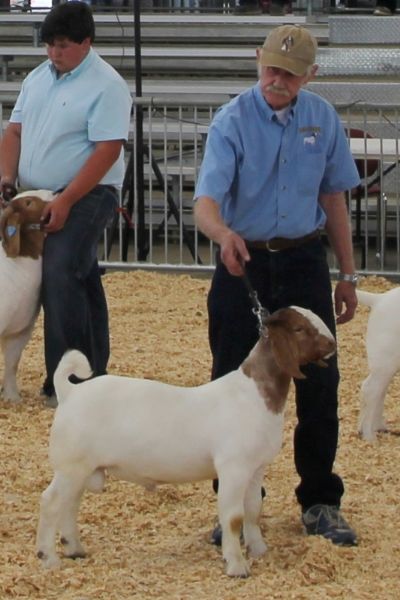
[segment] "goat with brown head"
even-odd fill
[[[42,254],[44,238],[44,233],[41,228],[40,221],[46,202],[52,199],[53,193],[48,190],[38,190],[19,194],[13,198],[3,211],[0,220],[0,234],[4,251],[9,258],[15,258],[19,256],[30,257],[36,259]]]
[[[40,228],[40,221],[46,201],[51,201],[55,195],[49,190],[37,190],[20,193],[6,205],[0,217],[0,234],[3,242],[0,248],[0,285],[2,292],[0,304],[0,343],[4,359],[3,377],[0,383],[0,395],[5,401],[15,403],[21,401],[16,379],[20,358],[32,332],[40,306],[40,293],[42,273],[41,259],[44,235]],[[4,185],[1,192],[4,200]]]
[[[279,310],[267,317],[265,323],[275,359],[282,371],[293,377],[300,379],[306,378],[298,367],[310,363],[314,363],[322,367],[327,366],[322,357],[333,354],[336,350],[334,338],[326,326],[310,311],[296,306]]]
[[[65,354],[55,372],[54,381],[58,404],[49,444],[49,454],[54,474],[53,481],[42,496],[37,536],[37,554],[46,568],[56,568],[61,564],[56,549],[56,532],[60,529],[65,555],[72,558],[85,556],[80,539],[76,520],[81,497],[86,487],[93,491],[101,491],[107,473],[128,481],[139,483],[150,489],[161,483],[179,483],[219,478],[218,507],[222,533],[222,554],[226,562],[226,572],[228,576],[247,577],[251,571],[240,546],[240,532],[243,527],[244,544],[250,557],[259,558],[267,549],[259,526],[262,504],[260,491],[266,465],[272,462],[282,446],[285,404],[291,377],[304,377],[298,367],[312,361],[320,365],[331,357],[336,349],[334,336],[318,316],[309,310],[293,306],[276,311],[265,319],[265,328],[255,346],[239,368],[217,379],[199,386],[186,388],[156,381],[108,375],[93,378],[88,359],[80,351],[72,350]],[[107,421],[110,410],[110,394],[113,398],[113,414],[112,425]],[[70,378],[73,374],[82,382],[75,386]]]

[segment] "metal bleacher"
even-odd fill
[[[186,47],[170,46],[147,46],[142,48],[142,67],[145,74],[161,74],[166,72],[174,76],[193,72],[209,75],[233,73],[240,76],[247,76],[254,71],[255,58],[254,47],[234,47],[194,46]],[[319,66],[319,78],[329,78],[344,79],[349,76],[359,79],[365,77],[377,79],[400,76],[400,48],[352,48],[328,47],[319,49],[317,59]],[[9,45],[0,47],[0,58],[3,80],[8,81],[10,72],[22,73],[33,68],[46,58],[46,48]],[[135,49],[131,46],[124,47],[94,45],[97,52],[115,67],[124,72],[134,72]]]
[[[194,92],[204,93],[200,86],[207,86],[208,93],[233,95],[254,80],[255,66],[255,47],[261,44],[267,32],[279,23],[286,22],[305,24],[305,15],[287,15],[283,17],[272,17],[268,15],[238,16],[232,15],[144,14],[141,18],[143,84],[150,80],[146,94],[162,93],[161,86],[154,88],[155,82],[165,83],[165,93],[172,94],[176,84],[183,88],[187,82]],[[376,79],[394,83],[400,76],[400,49],[395,41],[398,36],[398,18],[377,18],[366,16],[330,16],[323,20],[306,23],[319,40],[318,62],[319,66],[318,78],[325,83],[342,81],[350,87],[354,81],[367,84]],[[38,33],[44,14],[8,14],[0,13],[0,62],[2,70],[0,93],[13,100],[18,90],[18,84],[26,73],[45,58],[45,49],[39,44]],[[128,79],[133,80],[135,68],[135,56],[133,30],[133,14],[95,14],[97,33],[95,49]],[[343,93],[345,86],[335,88]],[[229,90],[230,79],[233,86]]]

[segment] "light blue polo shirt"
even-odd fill
[[[75,176],[93,151],[96,142],[128,138],[132,99],[127,84],[113,68],[100,57],[91,48],[84,60],[73,70],[57,79],[55,70],[50,61],[46,61],[33,70],[25,79],[9,121],[22,124],[21,150],[18,176],[21,187],[28,189],[43,188],[55,190],[65,187]],[[124,154],[122,150],[119,157],[100,183],[121,186],[124,175]]]
[[[214,199],[220,206],[222,217],[227,225],[247,240],[268,240],[275,237],[296,238],[307,234],[324,225],[326,218],[318,202],[319,194],[345,191],[359,184],[359,176],[342,126],[334,108],[320,96],[305,90],[300,90],[296,102],[289,113],[287,125],[282,125],[262,95],[258,82],[218,110],[210,126],[204,155],[195,190],[195,198],[205,195]]]

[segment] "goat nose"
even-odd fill
[[[336,350],[336,344],[335,340],[327,339],[326,350],[327,348],[327,357],[329,357],[335,354]]]

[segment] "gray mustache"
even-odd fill
[[[267,91],[282,95],[288,97],[289,95],[288,91],[284,89],[275,87],[274,85],[271,85],[267,87]]]

